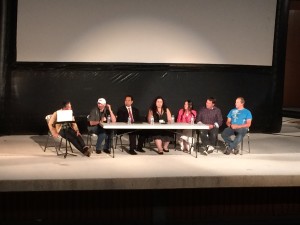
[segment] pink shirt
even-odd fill
[[[197,112],[194,110],[191,111],[186,114],[183,109],[180,109],[178,113],[177,122],[183,122],[190,123],[192,116],[194,117],[194,120],[196,120]]]

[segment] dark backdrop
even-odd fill
[[[252,128],[252,132],[279,132],[281,128],[281,114],[283,94],[283,86],[288,0],[278,0],[276,20],[273,65],[269,67],[265,66],[219,65],[142,64],[80,63],[19,63],[15,61],[17,1],[3,0],[1,4],[1,117],[1,134],[14,134],[45,133],[47,129],[44,118],[48,114],[52,113],[59,108],[63,100],[68,99],[72,101],[74,112],[81,129],[85,130],[85,118],[99,97],[105,97],[116,113],[117,108],[122,105],[126,94],[134,95],[136,105],[144,115],[155,96],[160,95],[164,97],[172,113],[176,115],[185,99],[192,99],[197,109],[205,103],[206,97],[212,96],[217,98],[217,104],[223,113],[224,119],[230,109],[234,107],[235,98],[242,95],[246,100],[246,107],[252,111],[254,119]]]

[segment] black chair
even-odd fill
[[[247,135],[248,148],[248,152],[246,149],[246,153],[247,151],[250,155],[250,129],[248,128],[246,135],[244,137],[241,142],[241,152],[240,150],[241,153],[239,154],[243,155],[243,151],[244,149],[243,150],[244,146],[244,139]]]
[[[89,114],[87,117],[87,136],[86,145],[90,147],[91,149],[92,147],[94,152],[94,149],[95,145],[93,143],[93,137],[97,137],[98,136],[94,133],[90,131],[89,126],[90,126],[89,121]]]

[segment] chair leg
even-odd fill
[[[45,144],[44,151],[45,152],[48,145],[49,137],[49,135],[47,135],[47,139]]]
[[[248,148],[250,154],[250,135],[248,133]]]
[[[115,144],[114,149],[116,149],[118,141],[118,137],[120,140],[121,149],[122,153],[123,151],[122,145],[123,147],[122,140],[122,136],[124,135],[118,135],[120,136],[116,135],[115,136]]]

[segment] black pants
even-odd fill
[[[118,130],[117,133],[119,135],[128,133],[129,137],[129,142],[130,150],[139,149],[141,149],[142,148],[145,141],[145,137],[141,131],[127,130]],[[136,138],[138,134],[138,144],[136,144]]]
[[[216,146],[217,144],[217,139],[218,131],[219,129],[215,127],[214,128],[207,130],[200,130],[200,135],[201,141],[203,145],[204,146],[206,147],[208,145]]]
[[[77,149],[81,152],[84,153],[83,147],[84,148],[86,146],[83,139],[81,135],[77,136],[77,132],[75,132],[70,126],[69,128],[63,129],[60,130],[59,135],[64,138],[71,142],[75,147]]]

